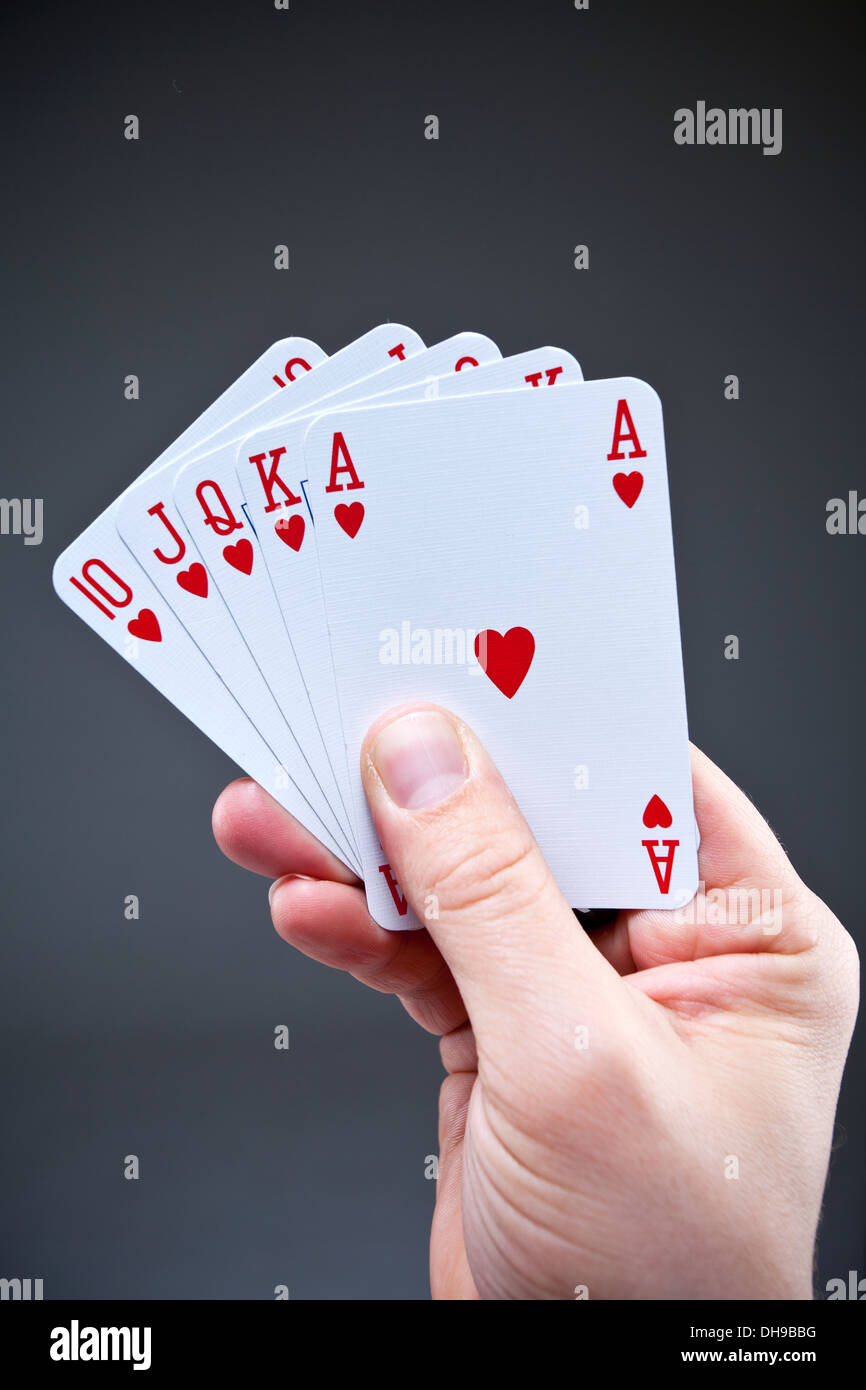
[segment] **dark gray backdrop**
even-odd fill
[[[266,1],[176,3],[16,6],[5,18],[6,324],[3,496],[45,498],[43,546],[3,535],[2,1109],[4,1120],[0,1276],[43,1277],[46,1297],[270,1297],[281,1282],[295,1298],[425,1298],[427,1229],[434,1195],[423,1162],[436,1148],[437,1047],[393,1003],[292,954],[269,929],[265,883],[222,861],[209,835],[210,805],[235,768],[54,597],[49,576],[55,554],[276,337],[304,333],[332,351],[387,317],[412,324],[429,343],[466,328],[490,333],[506,354],[547,342],[575,351],[588,377],[634,373],[654,383],[665,409],[692,737],[746,788],[778,830],[800,871],[853,931],[861,933],[863,810],[863,584],[866,537],[828,537],[826,500],[866,486],[862,449],[862,179],[856,162],[862,57],[853,5],[593,1],[585,13],[566,0],[408,5],[294,0],[286,13]],[[818,1283],[863,1266],[863,1046],[850,1060],[820,1242]],[[697,103],[784,108],[784,152],[774,159],[753,148],[677,148],[672,113]],[[275,244],[290,245],[292,270],[273,270]],[[590,272],[573,270],[575,244],[590,245]],[[291,1028],[290,1053],[273,1051],[277,1023]],[[141,401],[123,400],[126,374],[140,375]],[[123,1180],[122,1159],[140,1155],[141,1180]],[[723,660],[725,635],[740,636],[740,661]],[[723,399],[726,374],[740,376],[741,400]],[[128,893],[140,894],[141,920],[123,919]],[[137,144],[122,138],[128,113],[142,122]],[[441,119],[439,142],[423,139],[426,114]]]

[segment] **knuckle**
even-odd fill
[[[800,913],[810,925],[814,944],[825,946],[828,954],[833,956],[845,971],[859,976],[860,957],[854,939],[843,924],[821,897],[807,888],[799,905]]]
[[[854,939],[841,923],[838,923],[838,933],[833,947],[837,958],[837,985],[840,1001],[846,1017],[852,1024],[858,1009],[860,993],[860,956]]]
[[[443,845],[434,868],[431,889],[438,899],[440,912],[450,914],[473,912],[482,915],[519,911],[536,901],[548,878],[547,867],[526,825],[511,825],[491,830],[484,838],[468,842],[462,837],[455,837]]]
[[[792,929],[796,941],[798,932],[801,938],[799,958],[802,964],[802,982],[810,986],[809,1012],[813,1017],[826,1020],[834,1018],[846,1037],[850,1035],[857,1012],[860,992],[860,959],[857,946],[852,936],[828,906],[817,894],[806,888],[797,896],[791,909],[797,925]]]

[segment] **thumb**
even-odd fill
[[[404,894],[419,919],[424,921],[454,976],[481,1043],[487,1025],[538,1026],[540,1014],[573,1036],[574,1026],[604,1008],[608,1017],[612,991],[622,991],[618,976],[589,941],[556,884],[528,826],[499,773],[472,730],[449,711],[428,704],[399,707],[378,720],[369,731],[361,750],[361,770],[365,792],[383,849]]]

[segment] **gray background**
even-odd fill
[[[44,1277],[46,1297],[270,1297],[279,1282],[300,1298],[426,1298],[426,1237],[434,1193],[423,1160],[436,1149],[437,1046],[390,1001],[289,952],[269,928],[265,883],[223,861],[210,838],[210,805],[235,768],[54,597],[49,575],[54,556],[274,338],[309,335],[330,352],[387,317],[412,324],[429,343],[466,328],[490,333],[506,354],[547,342],[575,351],[588,377],[635,373],[653,383],[665,406],[692,737],[748,790],[781,835],[799,871],[858,936],[861,932],[863,814],[863,585],[866,538],[827,536],[826,499],[865,485],[862,434],[862,183],[856,158],[862,74],[854,5],[631,3],[597,0],[582,14],[569,1],[419,5],[293,2],[288,14],[261,1],[6,8],[4,81],[6,342],[2,495],[45,498],[44,545],[1,536],[3,689],[2,1192],[0,1275]],[[818,1281],[864,1267],[862,1042],[849,1063],[821,1235]],[[784,108],[784,152],[674,145],[673,110],[697,102]],[[572,269],[574,244],[590,245],[591,271]],[[271,1030],[290,1026],[291,1052],[274,1053]],[[141,1181],[121,1178],[126,1153],[141,1156]],[[292,270],[273,270],[273,246],[290,245]],[[125,894],[140,894],[141,921],[123,920]],[[123,377],[140,375],[141,401],[123,400]],[[739,374],[742,400],[724,401],[723,377]],[[140,142],[123,140],[125,114],[141,117]],[[740,635],[740,662],[721,657],[727,633]],[[441,117],[439,142],[422,138],[428,113]]]

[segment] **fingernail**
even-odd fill
[[[274,881],[269,887],[268,891],[269,905],[273,903],[273,897],[277,889],[287,882],[300,879],[307,879],[309,876],[289,873],[282,876]]]
[[[272,905],[274,895],[276,891],[282,884],[287,876],[282,876],[274,881],[269,887],[268,892],[269,905]]]
[[[396,805],[405,809],[425,809],[438,804],[463,784],[469,772],[460,740],[452,723],[437,711],[421,711],[403,716],[385,726],[377,736],[371,749],[370,758],[389,796]]]

